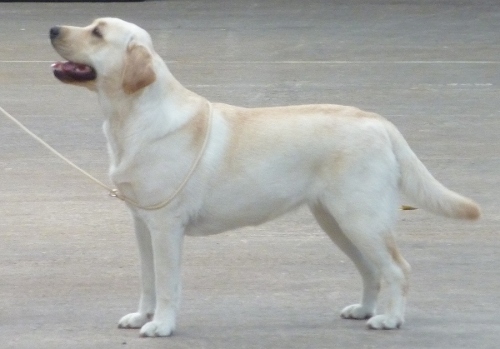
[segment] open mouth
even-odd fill
[[[64,82],[83,82],[90,81],[96,79],[96,71],[91,66],[83,64],[76,63],[69,61],[67,62],[57,62],[52,65],[52,69],[55,77]]]

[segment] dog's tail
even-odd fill
[[[475,202],[448,189],[434,178],[412,150],[402,135],[395,126],[388,122],[387,128],[392,144],[393,151],[399,164],[400,170],[400,187],[403,192],[420,207],[431,212],[448,217],[472,220],[478,219],[481,215],[480,208]]]

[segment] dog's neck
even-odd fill
[[[148,139],[157,139],[165,136],[186,124],[206,106],[206,99],[187,89],[178,82],[170,72],[165,63],[158,57],[154,62],[155,66],[156,80],[148,86],[132,94],[127,94],[121,89],[98,88],[99,100],[105,116],[104,130],[108,143],[109,150],[118,157],[127,148],[126,143],[137,142],[139,135],[143,137],[147,135]]]

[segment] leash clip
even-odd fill
[[[117,198],[123,200],[120,195],[118,191],[118,189],[111,189],[109,193],[109,196],[115,198]]]

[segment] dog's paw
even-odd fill
[[[119,320],[118,325],[119,328],[134,328],[132,329],[140,328],[145,324],[151,319],[151,315],[149,314],[140,313],[136,312],[137,313],[131,313],[124,316]]]
[[[141,328],[140,333],[140,337],[164,337],[172,335],[175,326],[171,322],[167,321],[162,322],[153,320],[147,323]]]
[[[357,319],[362,320],[371,318],[374,314],[374,309],[363,307],[362,305],[358,304],[354,304],[344,308],[341,312],[341,317],[345,319]]]
[[[379,329],[386,330],[399,329],[403,323],[403,319],[400,318],[395,316],[382,315],[378,315],[369,319],[367,323],[367,327],[370,329],[381,330]]]

